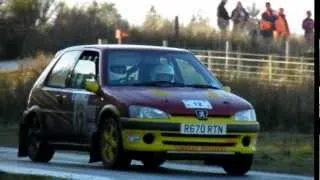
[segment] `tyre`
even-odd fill
[[[248,155],[243,155],[243,154],[241,155],[236,155],[234,158],[224,165],[223,166],[224,170],[230,175],[241,176],[245,175],[250,169],[253,161],[253,156],[252,154]]]
[[[165,159],[161,158],[150,158],[152,157],[142,160],[143,164],[146,169],[156,169],[160,167],[162,163],[163,164],[165,161]]]
[[[104,168],[108,169],[112,169],[127,168],[130,164],[131,161],[127,156],[123,149],[122,143],[121,132],[117,122],[114,118],[105,118],[100,131],[100,147],[101,159],[103,163]]]
[[[47,140],[43,138],[40,127],[40,124],[35,115],[29,125],[27,132],[27,152],[28,156],[32,161],[39,162],[49,162],[52,158],[54,155],[54,149],[50,146],[48,144]]]

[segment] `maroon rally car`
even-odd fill
[[[82,45],[64,49],[58,52],[36,81],[30,93],[27,105],[19,130],[19,144],[18,157],[28,156],[32,161],[47,162],[53,157],[55,150],[74,150],[87,151],[91,154],[89,162],[102,161],[105,168],[117,168],[129,166],[132,159],[141,160],[146,168],[157,168],[166,160],[174,159],[181,160],[203,160],[209,164],[222,166],[227,173],[231,174],[242,175],[250,170],[256,148],[257,135],[259,128],[254,108],[250,103],[238,96],[230,93],[230,89],[224,87],[196,58],[191,52],[181,49],[164,47],[129,45]]]

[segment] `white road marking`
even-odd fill
[[[89,175],[74,173],[65,172],[59,171],[60,172],[41,169],[37,169],[25,167],[8,165],[9,164],[0,164],[0,169],[5,172],[11,173],[22,174],[38,175],[45,176],[49,176],[61,178],[72,179],[86,180],[90,179],[95,180],[113,180],[112,178],[106,177],[100,177],[93,175]]]

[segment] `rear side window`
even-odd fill
[[[66,80],[68,76],[71,72],[74,65],[77,59],[81,52],[79,51],[72,51],[64,53],[55,65],[49,75],[47,81],[47,86],[57,87],[62,88],[66,87]]]
[[[94,51],[87,51],[83,52],[78,61],[76,64],[71,77],[71,88],[79,89],[83,89],[84,87],[85,82],[88,80],[97,81],[97,70],[99,59],[99,53]]]

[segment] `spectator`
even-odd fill
[[[233,20],[233,31],[236,32],[240,31],[244,28],[245,24],[248,20],[249,19],[249,15],[248,13],[243,7],[240,1],[237,4],[236,8],[232,11],[231,19]]]
[[[279,11],[279,13],[275,22],[275,31],[276,37],[274,38],[279,39],[287,39],[290,34],[289,27],[287,22],[286,17],[284,13],[284,9],[282,8],[280,8]]]
[[[311,11],[307,11],[307,18],[303,20],[302,27],[304,29],[305,33],[304,36],[307,43],[308,41],[308,44],[313,43],[314,35],[314,21],[311,17]]]
[[[218,27],[219,27],[221,31],[223,36],[224,36],[225,38],[227,29],[229,26],[229,22],[230,18],[228,13],[226,9],[225,10],[225,6],[227,2],[227,0],[222,0],[218,7],[218,14],[217,12],[218,20]]]
[[[272,38],[273,36],[273,31],[275,30],[275,26],[274,26],[276,18],[275,12],[272,10],[271,5],[268,1],[266,4],[266,10],[262,15],[262,19],[260,23],[260,27],[261,35],[265,38]]]

